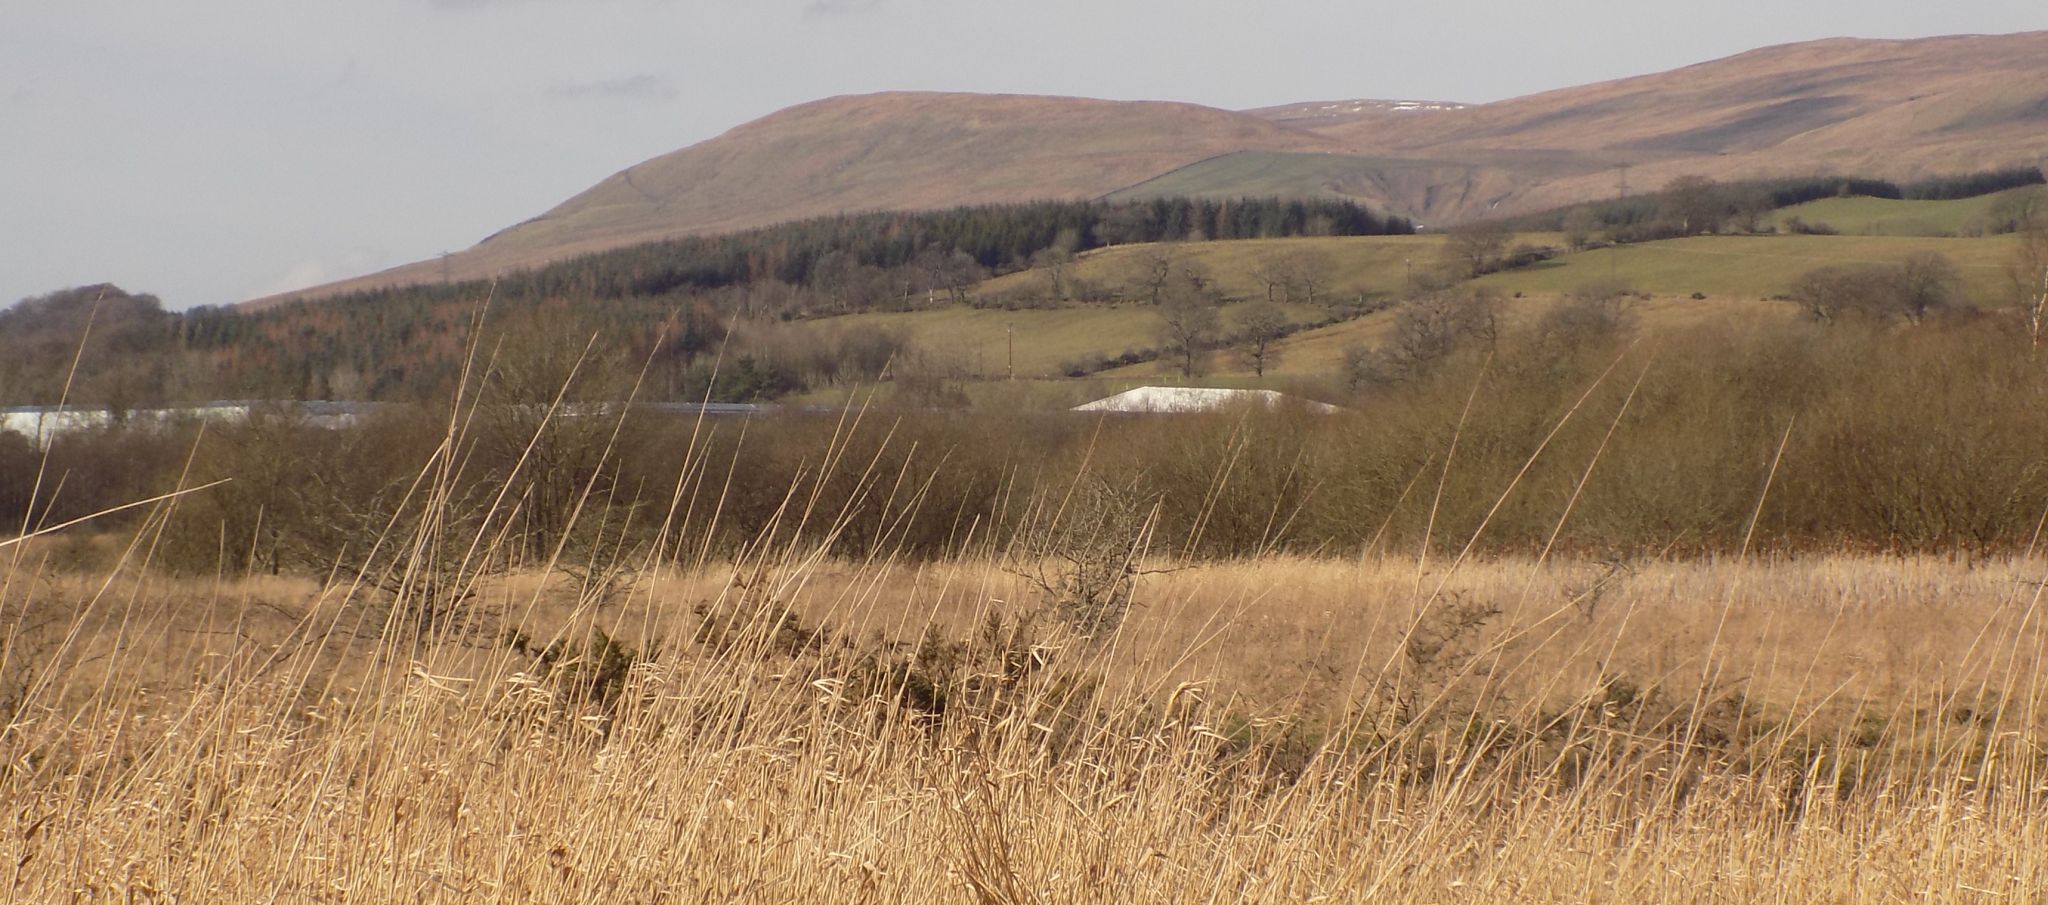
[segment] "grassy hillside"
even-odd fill
[[[1323,328],[1303,331],[1278,342],[1277,365],[1268,371],[1269,382],[1337,379],[1342,374],[1346,353],[1355,347],[1373,347],[1387,340],[1396,320],[1391,309]],[[1728,298],[1701,300],[1664,296],[1630,303],[1627,310],[1632,323],[1647,335],[1714,323],[1790,323],[1800,315],[1794,304],[1760,299]],[[1102,372],[1101,377],[1110,381],[1186,383],[1215,386],[1258,385],[1250,370],[1227,351],[1212,357],[1213,371],[1196,381],[1182,381],[1166,366],[1157,362],[1140,363]],[[1510,324],[1539,318],[1558,302],[1554,296],[1503,299],[1498,313]]]
[[[1965,290],[1982,306],[2000,303],[2011,239],[1865,236],[1719,236],[1690,238],[1587,251],[1474,281],[1501,294],[1505,317],[1536,317],[1560,295],[1611,279],[1652,297],[1632,306],[1637,325],[1652,330],[1711,323],[1797,318],[1794,304],[1769,300],[1786,294],[1803,274],[1822,266],[1896,263],[1912,253],[1935,252],[1948,256],[1965,276]],[[1017,376],[1027,379],[1056,377],[1075,360],[1108,358],[1158,344],[1158,318],[1148,305],[1126,303],[1012,311],[960,308],[904,313],[864,314],[805,323],[804,329],[828,330],[844,324],[867,323],[907,329],[923,349],[934,350],[969,374],[1003,377],[1009,327],[1015,329]],[[1251,274],[1262,260],[1293,252],[1314,251],[1331,261],[1331,295],[1339,299],[1393,299],[1407,293],[1409,268],[1419,275],[1437,262],[1445,240],[1441,235],[1186,243],[1173,247],[1176,254],[1207,269],[1224,296],[1238,300],[1263,298],[1264,288]],[[1393,322],[1393,312],[1384,311],[1286,337],[1278,343],[1278,363],[1268,374],[1275,381],[1328,378],[1340,372],[1346,350],[1383,341]],[[1125,246],[1089,253],[1068,268],[1067,277],[1127,290],[1156,246]],[[1032,391],[1017,397],[1034,407],[1144,382],[1184,383],[1165,363],[1143,362],[1101,371],[1086,391]],[[982,293],[1030,295],[1043,292],[1048,279],[1042,270],[1027,270],[988,281]],[[1251,373],[1226,351],[1213,356],[1213,370],[1195,382],[1207,385],[1250,384]],[[1288,312],[1299,324],[1317,319],[1318,308],[1292,305]],[[1225,307],[1224,322],[1229,324],[1241,301]],[[1529,242],[1557,242],[1556,236],[1531,235]]]
[[[1263,258],[1310,251],[1328,258],[1330,291],[1339,298],[1380,297],[1400,294],[1408,290],[1410,267],[1417,276],[1440,257],[1444,237],[1419,235],[1257,240],[1179,244],[1173,248],[1174,253],[1208,270],[1225,297],[1244,299],[1265,297],[1265,287],[1251,275]],[[1147,244],[1107,248],[1082,256],[1069,271],[1070,276],[1111,288],[1132,283],[1159,246]],[[1028,292],[1045,285],[1045,274],[1036,270],[1002,276],[983,285],[984,293]]]
[[[1970,296],[1982,303],[1995,303],[2003,289],[2004,269],[2011,252],[2010,239],[1963,239],[1914,237],[1808,236],[1724,236],[1698,237],[1600,249],[1569,255],[1533,267],[1484,277],[1477,283],[1509,293],[1550,294],[1569,292],[1596,282],[1615,280],[1641,291],[1662,295],[1706,294],[1710,297],[1766,298],[1787,293],[1802,274],[1827,265],[1891,264],[1917,252],[1937,252],[1950,258],[1962,272]]]
[[[1006,375],[1013,340],[1016,377],[1030,379],[1061,376],[1071,362],[1092,357],[1110,357],[1158,345],[1158,317],[1149,305],[1134,303],[1009,311],[958,307],[912,312],[866,313],[801,322],[796,329],[828,333],[857,323],[909,331],[933,367],[978,378],[999,379]],[[1314,320],[1324,313],[1319,307],[1286,304],[1282,307],[1297,324]],[[1244,303],[1225,305],[1221,317],[1229,324]]]
[[[1826,225],[1845,235],[1950,237],[1962,235],[1974,225],[1980,224],[1990,212],[2018,196],[2039,191],[2034,186],[1970,198],[1935,201],[1915,201],[1860,197],[1831,198],[1782,209],[1775,213],[1772,222],[1782,228],[1794,218],[1810,225]]]

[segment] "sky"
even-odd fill
[[[1608,0],[1372,2],[1365,0],[657,0],[0,0],[0,303],[99,281],[160,296],[168,308],[230,303],[454,252],[547,209],[617,171],[801,101],[888,89],[1005,92],[1180,101],[1237,109],[1323,99],[1376,98],[1482,102],[1686,65],[1773,44],[1836,36],[1893,38],[2048,29],[2048,4],[2035,0],[1721,0],[1716,3]]]

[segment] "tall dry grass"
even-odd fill
[[[961,544],[974,555],[927,563],[888,552],[930,481],[832,453],[793,481],[784,503],[736,556],[692,546],[721,518],[716,463],[688,464],[667,512],[614,512],[588,488],[564,505],[598,535],[648,517],[662,525],[648,550],[564,541],[516,573],[499,568],[521,499],[458,499],[470,403],[383,530],[323,576],[170,578],[154,567],[177,496],[157,501],[94,573],[54,568],[59,536],[0,541],[0,886],[22,902],[1337,901],[2040,901],[2048,898],[2048,696],[2042,692],[2044,561],[1852,558],[1643,560],[1262,557],[1194,565],[1148,551],[1156,509],[1121,544],[1109,611],[1072,616],[1055,546]],[[900,517],[857,562],[823,554],[852,511],[815,512],[818,485],[851,470],[869,500]],[[1078,496],[1014,502],[1043,524],[1060,520]]]
[[[32,550],[6,571],[7,665],[16,688],[0,777],[0,868],[13,901],[968,901],[2038,901],[2048,889],[2048,810],[2038,564],[1837,558],[1749,563],[1481,562],[1449,577],[1436,603],[1499,614],[1458,623],[1419,608],[1440,579],[1408,562],[1268,559],[1143,578],[1130,616],[1113,635],[1085,640],[1051,625],[1023,640],[978,630],[994,613],[1009,619],[1038,605],[1028,584],[994,563],[798,563],[783,571],[702,568],[644,575],[594,597],[565,577],[513,576],[483,581],[470,608],[489,627],[427,643],[401,629],[383,601],[305,579],[168,579],[141,571],[78,578],[40,569]],[[595,687],[596,637],[614,638],[631,661],[611,686]],[[914,667],[925,634],[963,643],[923,673]],[[923,679],[953,684],[944,710],[905,691]],[[551,635],[573,640],[551,663],[533,653]],[[494,640],[510,628],[536,638],[522,654]]]

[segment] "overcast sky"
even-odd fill
[[[839,94],[901,89],[992,91],[1185,101],[1230,108],[1355,97],[1484,101],[1685,65],[1765,45],[1832,36],[1903,37],[2048,29],[2048,4],[2037,0],[1721,0],[1715,3],[1611,0],[1368,2],[1355,0],[319,0],[0,0],[0,305],[63,287],[105,281],[160,295],[171,308],[223,303],[350,276],[467,247],[493,231],[537,214],[617,170],[798,102]]]

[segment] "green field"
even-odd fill
[[[1846,236],[1920,236],[1939,237],[1963,235],[1981,222],[1994,208],[2021,193],[2041,191],[2037,186],[1970,198],[1938,201],[1906,201],[1857,196],[1825,199],[1778,210],[1773,214],[1771,222],[1783,230],[1786,223],[1795,217],[1810,225],[1826,225]]]
[[[1962,272],[1967,293],[1980,304],[1995,304],[2004,290],[2005,268],[2013,247],[2009,238],[1971,239],[1915,237],[1814,236],[1717,236],[1697,237],[1590,250],[1515,271],[1491,275],[1476,282],[1507,293],[1558,294],[1610,280],[1656,295],[1704,294],[1711,297],[1767,298],[1787,294],[1802,274],[1829,265],[1893,264],[1914,253],[1933,252],[1947,256]]]
[[[1349,299],[1397,296],[1407,292],[1411,273],[1418,277],[1439,259],[1444,239],[1437,235],[1242,240],[1178,244],[1173,252],[1206,268],[1225,297],[1235,299],[1264,298],[1266,288],[1250,275],[1263,258],[1304,251],[1325,255],[1330,265],[1330,292],[1335,297]],[[1154,244],[1105,247],[1085,254],[1067,271],[1073,277],[1132,295],[1147,258],[1159,248]],[[981,286],[983,294],[1042,293],[1047,277],[1035,270],[998,277]]]
[[[1268,371],[1269,380],[1331,379],[1341,374],[1347,352],[1356,347],[1371,347],[1384,342],[1393,326],[1395,314],[1392,309],[1349,321],[1296,334],[1278,342],[1277,364]],[[1773,321],[1791,322],[1800,315],[1794,303],[1728,297],[1704,300],[1665,296],[1631,302],[1626,309],[1635,326],[1649,334],[1721,322],[1750,324]],[[1256,384],[1249,371],[1227,351],[1213,356],[1213,371],[1198,384],[1219,386]],[[1557,304],[1554,296],[1501,299],[1500,316],[1509,323],[1534,320]],[[1170,367],[1155,361],[1102,372],[1102,378],[1124,381],[1178,382]]]
[[[1895,263],[1912,254],[1932,251],[1949,257],[1964,276],[1966,292],[1980,305],[1996,306],[2002,297],[2012,240],[1843,235],[1839,236],[1713,236],[1591,250],[1474,281],[1499,293],[1508,319],[1535,317],[1560,295],[1612,279],[1652,298],[1632,306],[1638,325],[1651,330],[1717,322],[1796,318],[1796,307],[1780,300],[1803,274],[1821,266]],[[1158,315],[1141,301],[1110,304],[1065,303],[1063,307],[1014,310],[958,307],[905,313],[871,313],[801,322],[799,329],[829,330],[859,322],[906,329],[937,366],[990,384],[968,388],[976,402],[1005,400],[1031,409],[1071,404],[1144,382],[1184,383],[1169,365],[1154,361],[1107,370],[1082,381],[1060,377],[1074,363],[1158,346]],[[1391,300],[1408,294],[1410,273],[1419,277],[1439,260],[1442,236],[1399,236],[1183,243],[1174,252],[1205,267],[1229,302],[1222,315],[1226,326],[1248,300],[1264,298],[1264,287],[1250,274],[1263,258],[1305,250],[1324,254],[1330,262],[1330,298]],[[1347,349],[1381,343],[1393,322],[1392,312],[1382,312],[1284,338],[1266,384],[1338,375]],[[1134,298],[1139,274],[1156,246],[1121,246],[1089,252],[1068,267],[1067,276]],[[980,294],[1042,295],[1048,277],[1036,269],[1002,276],[982,285]],[[1204,385],[1252,385],[1255,378],[1227,351],[1215,354]],[[1309,323],[1326,314],[1319,306],[1284,306],[1297,323]],[[1531,244],[1556,244],[1555,235],[1524,235]],[[1015,382],[1007,377],[1014,337]]]
[[[1058,377],[1077,359],[1120,355],[1126,351],[1157,347],[1159,322],[1153,307],[1136,303],[1011,311],[957,307],[924,311],[857,314],[802,322],[799,328],[826,331],[857,323],[908,330],[920,348],[941,367],[981,379],[1002,379],[1010,374],[1011,349],[1014,341],[1014,376],[1026,379]],[[1299,324],[1322,317],[1323,310],[1303,305],[1282,305],[1283,310]],[[1222,320],[1227,327],[1245,303],[1232,303],[1223,307]]]

